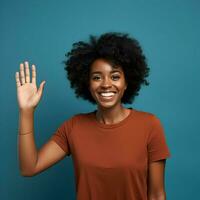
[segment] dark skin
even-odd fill
[[[28,62],[20,64],[20,73],[16,71],[16,78],[17,96],[19,108],[19,134],[24,134],[19,136],[18,143],[19,159],[20,169],[22,176],[34,176],[47,169],[65,157],[66,153],[53,141],[47,141],[38,151],[35,144],[34,137],[34,112],[43,94],[44,81],[40,84],[39,89],[36,84],[36,66],[32,65],[32,80],[31,77]],[[109,124],[117,123],[125,118],[130,114],[130,110],[123,107],[121,103],[121,99],[127,86],[122,68],[114,68],[104,60],[98,59],[91,65],[90,82],[90,91],[97,103],[98,108],[97,113],[97,120],[102,123]],[[148,200],[166,200],[164,185],[164,178],[165,160],[159,160],[161,161],[151,162],[148,167]],[[108,92],[108,91],[112,92],[106,94],[107,97],[100,96],[100,92]]]
[[[93,97],[96,101],[98,107],[97,114],[97,119],[101,122],[107,124],[111,124],[116,123],[122,120],[128,116],[130,112],[130,110],[123,107],[121,103],[121,99],[127,86],[124,75],[123,70],[120,68],[122,67],[114,68],[109,64],[105,61],[101,59],[99,59],[92,63],[90,74],[90,91]],[[114,92],[114,94],[109,97],[104,97],[99,93],[101,92]]]

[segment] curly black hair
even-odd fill
[[[63,62],[65,65],[65,69],[67,73],[67,78],[69,79],[71,88],[75,89],[76,97],[81,97],[86,100],[87,100],[93,104],[97,104],[96,103],[89,90],[89,78],[90,66],[95,60],[100,58],[105,60],[109,63],[114,67],[121,66],[123,70],[125,75],[125,79],[128,85],[121,100],[122,103],[127,104],[127,103],[131,104],[136,96],[138,95],[142,84],[149,85],[149,83],[146,78],[149,74],[149,68],[147,65],[146,58],[143,53],[142,49],[139,43],[136,39],[131,37],[126,33],[113,32],[103,33],[100,37],[90,35],[89,42],[80,41],[73,44],[73,49],[64,55],[68,58]]]

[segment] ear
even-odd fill
[[[126,82],[125,91],[127,89],[128,85]]]

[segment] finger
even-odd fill
[[[32,83],[36,84],[36,69],[35,65],[32,65]]]
[[[19,72],[16,72],[15,76],[16,80],[16,84],[17,88],[21,86],[20,80],[19,77]]]
[[[29,64],[28,62],[25,62],[25,75],[26,73],[25,79],[26,83],[30,83],[30,77]]]
[[[41,98],[42,93],[44,88],[45,82],[44,80],[40,85],[37,93],[38,93],[39,97]]]
[[[20,77],[22,85],[25,84],[25,78],[24,69],[24,65],[22,62],[20,65]]]

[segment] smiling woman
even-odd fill
[[[16,79],[20,112],[20,123],[19,146],[20,168],[23,176],[33,176],[45,170],[66,156],[72,155],[75,173],[77,200],[140,200],[165,200],[164,175],[165,161],[170,155],[161,121],[154,114],[130,108],[125,108],[122,104],[132,103],[134,99],[138,94],[142,84],[148,85],[146,78],[149,72],[145,57],[137,40],[128,36],[128,34],[116,33],[111,32],[103,34],[98,38],[91,35],[89,43],[80,41],[81,42],[74,43],[71,51],[66,54],[67,59],[64,63],[67,76],[76,95],[92,103],[97,105],[97,109],[88,113],[83,113],[77,114],[64,121],[48,141],[38,152],[34,143],[33,130],[33,113],[42,95],[44,83],[40,84],[39,90],[36,86],[36,69],[34,65],[32,68],[32,84],[30,80],[29,66],[27,61],[25,64],[26,68],[26,75],[24,72],[23,64],[20,65],[20,77],[18,71],[16,74]]]
[[[123,96],[124,92],[127,87],[127,84],[124,75],[124,73],[121,67],[115,68],[112,67],[109,63],[102,59],[96,59],[91,66],[90,73],[90,84],[89,82],[90,88],[90,93],[97,103],[99,107],[99,109],[101,109],[100,107],[117,107],[118,110],[120,108],[121,100]]]
[[[124,73],[124,77],[126,81],[127,85],[129,85],[121,100],[122,103],[133,103],[135,96],[137,96],[142,85],[147,85],[149,84],[146,78],[149,74],[149,69],[147,65],[146,60],[138,41],[136,39],[128,37],[128,34],[118,33],[114,33],[106,33],[102,35],[98,38],[91,35],[89,43],[80,41],[73,44],[73,49],[66,54],[68,60],[64,61],[65,66],[66,64],[65,70],[66,70],[68,79],[70,80],[71,86],[75,91],[77,97],[80,97],[94,104],[97,103],[93,97],[88,89],[90,87],[89,82],[90,75],[91,71],[91,67],[97,64],[98,65],[97,61],[101,60],[112,66],[113,69],[118,70]],[[81,76],[77,76],[77,74],[81,74]]]

